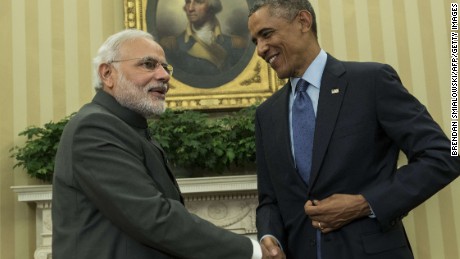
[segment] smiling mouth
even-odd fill
[[[266,60],[267,63],[271,65],[269,66],[273,66],[274,61],[275,61],[278,56],[279,55],[275,55],[267,59]]]

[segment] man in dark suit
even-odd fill
[[[450,142],[437,123],[433,120],[424,106],[404,88],[396,72],[388,65],[372,63],[342,62],[325,53],[318,44],[314,10],[308,0],[263,0],[256,2],[250,13],[248,26],[259,56],[269,63],[280,78],[288,78],[289,82],[258,107],[256,114],[256,147],[258,170],[259,205],[257,211],[257,227],[261,244],[269,250],[274,258],[281,258],[285,255],[289,258],[355,259],[364,258],[414,258],[401,220],[407,213],[444,187],[459,175],[460,165],[459,157],[450,157]],[[398,153],[403,151],[409,160],[407,165],[397,168]],[[299,119],[302,112],[308,112],[313,115]],[[296,127],[311,118],[300,131]],[[301,143],[297,141],[298,135],[306,139]],[[305,82],[300,85],[296,90],[297,82]],[[303,109],[298,108],[303,99]]]
[[[138,30],[126,30],[111,36],[103,44],[94,60],[97,92],[92,102],[86,105],[68,122],[62,136],[57,153],[53,184],[53,245],[53,259],[95,259],[210,258],[260,258],[260,247],[257,242],[220,228],[188,212],[184,206],[181,194],[161,147],[147,135],[147,117],[163,113],[165,106],[165,98],[172,69],[166,62],[163,50],[148,33]]]
[[[242,37],[226,35],[219,32],[219,34],[213,42],[207,45],[191,32],[188,26],[186,31],[177,36],[169,36],[162,39],[160,43],[164,47],[168,57],[171,56],[172,60],[174,60],[174,66],[189,74],[192,74],[200,76],[208,76],[218,74],[222,74],[236,65],[244,53],[246,48],[246,43]]]
[[[220,0],[186,0],[183,9],[188,19],[188,23],[184,31],[180,34],[176,36],[169,36],[161,39],[160,43],[165,50],[168,57],[177,69],[197,76],[223,74],[236,65],[245,52],[247,45],[247,39],[236,35],[223,34],[220,23],[216,16],[222,9],[222,5]],[[199,85],[196,87],[204,87]]]

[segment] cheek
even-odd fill
[[[135,85],[140,87],[144,87],[148,85],[149,85],[149,83],[153,81],[153,77],[152,76],[142,75],[138,75],[134,77],[131,80]]]
[[[206,7],[200,6],[201,7],[197,7],[196,6],[195,11],[199,16],[205,16],[207,12]]]
[[[279,47],[286,57],[288,59],[291,61],[295,61],[293,60],[298,59],[302,56],[299,50],[299,45],[303,45],[302,44],[294,41],[290,41],[289,39],[281,39],[279,43]],[[301,48],[305,48],[302,46],[301,46]]]
[[[284,59],[289,60],[293,58],[294,58],[292,54],[294,52],[290,43],[284,39],[278,39],[276,45],[281,54],[283,58]]]

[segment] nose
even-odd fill
[[[171,76],[167,70],[164,67],[160,66],[155,70],[155,79],[159,81],[165,82],[166,83],[170,80]]]
[[[194,1],[192,1],[186,5],[186,9],[189,11],[194,10],[195,5]]]
[[[262,57],[263,59],[264,57],[267,52],[269,48],[268,44],[266,44],[266,42],[262,40],[259,40],[257,43],[256,49],[257,47],[257,52],[258,56]]]

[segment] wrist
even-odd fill
[[[357,204],[359,212],[359,215],[363,217],[375,217],[375,215],[369,204],[362,194],[358,194],[360,195],[357,195]]]

